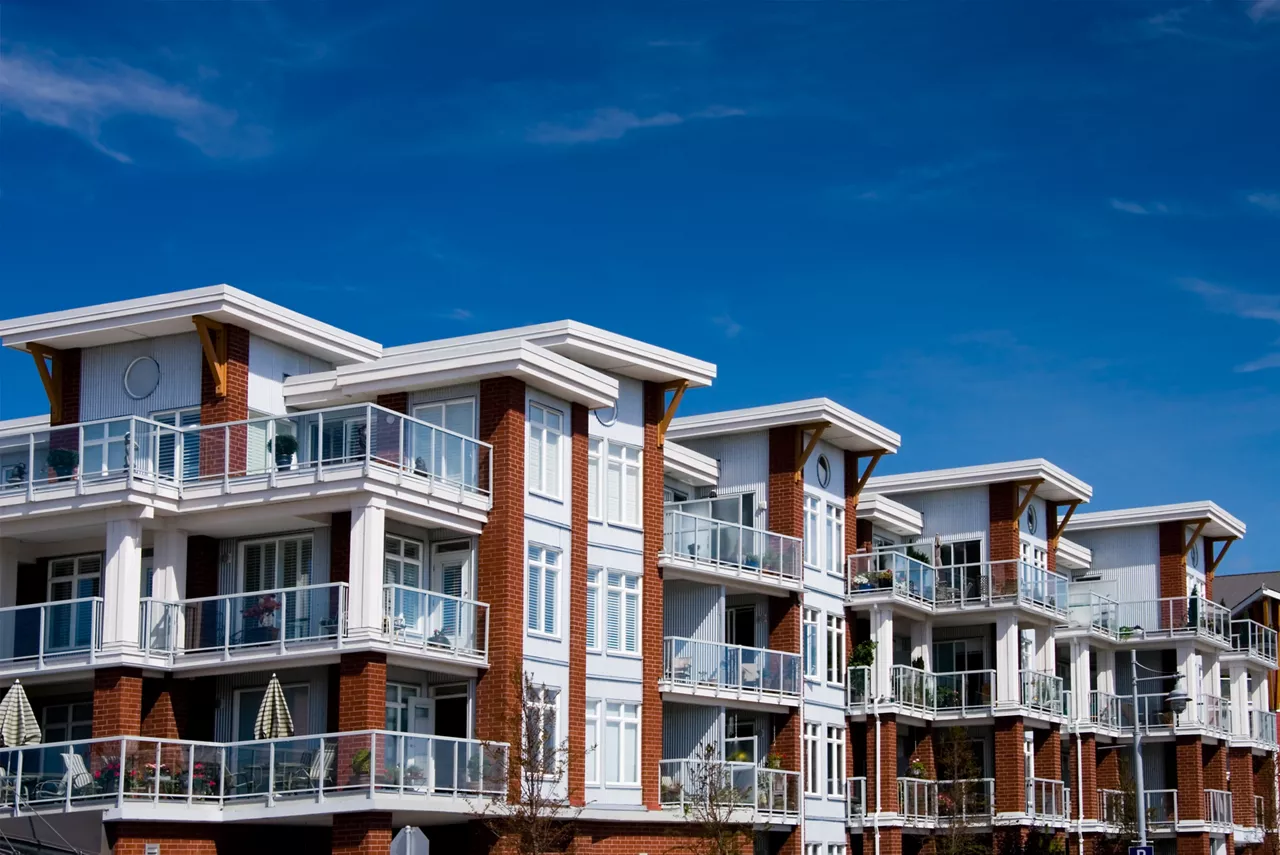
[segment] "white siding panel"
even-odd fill
[[[985,487],[969,488],[892,497],[919,512],[923,515],[923,540],[931,540],[936,533],[945,539],[970,539],[981,538],[985,543],[989,525],[989,490]]]
[[[724,601],[722,587],[679,580],[674,580],[664,583],[664,636],[692,638],[697,640],[720,642],[724,641]]]
[[[325,361],[291,349],[256,335],[251,335],[249,355],[248,406],[251,411],[272,415],[282,414],[286,412],[282,389],[285,377],[294,376],[332,370],[333,365]]]
[[[1081,532],[1071,535],[1072,539],[1093,550],[1093,575],[1100,576],[1099,580],[1079,586],[1122,602],[1149,602],[1159,598],[1159,557],[1158,526],[1139,526]]]
[[[235,689],[264,687],[268,683],[273,672],[268,670],[220,675],[216,677],[216,690],[218,705],[215,714],[215,741],[224,742],[234,740],[234,717]],[[328,733],[327,711],[328,705],[328,672],[325,666],[309,668],[283,669],[275,671],[282,684],[307,683],[309,687],[308,704],[309,727],[307,733]]]
[[[694,440],[685,443],[689,448],[719,460],[720,474],[717,489],[721,495],[755,490],[758,502],[766,502],[768,490],[768,432],[753,433]],[[756,527],[765,528],[766,519],[765,515],[757,515]]]
[[[723,731],[723,709],[719,707],[673,703],[666,703],[663,709],[663,750],[662,759],[677,759],[695,756],[700,746],[711,744],[721,744],[721,735]]]
[[[201,354],[197,333],[159,337],[83,349],[81,357],[82,367],[80,414],[82,422],[128,415],[147,416],[155,412],[200,405]],[[124,375],[132,360],[145,356],[155,359],[159,366],[160,376],[157,388],[146,398],[135,400],[124,391]]]

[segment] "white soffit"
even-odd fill
[[[522,379],[530,385],[592,409],[615,406],[619,392],[617,380],[570,359],[519,339],[469,342],[451,347],[408,352],[403,351],[369,362],[344,366],[332,371],[289,377],[284,384],[285,403],[291,407],[309,407],[372,400],[382,393],[408,391],[475,382],[504,376]]]
[[[381,345],[226,285],[222,284],[148,297],[0,321],[0,341],[7,347],[26,351],[33,342],[57,349],[90,347],[195,331],[191,316],[200,315],[247,329],[267,339],[339,365],[376,359],[382,352]]]
[[[1056,556],[1058,567],[1073,570],[1089,570],[1092,566],[1092,553],[1089,548],[1069,540],[1064,537],[1059,537]]]
[[[911,494],[989,485],[995,483],[1040,481],[1035,494],[1049,501],[1063,503],[1073,501],[1087,502],[1092,494],[1091,486],[1044,459],[1033,459],[1020,461],[872,477],[866,485],[866,490],[884,494]],[[1079,518],[1078,514],[1073,517],[1072,525]]]
[[[719,464],[715,458],[705,455],[668,440],[663,445],[665,473],[684,483],[700,487],[716,487],[719,479]]]
[[[384,352],[387,357],[451,348],[473,344],[507,341],[527,341],[596,369],[641,380],[665,383],[684,381],[695,387],[709,386],[716,376],[717,368],[713,364],[579,322],[564,320],[460,337],[431,341],[388,348]]]
[[[883,495],[864,493],[858,497],[857,512],[857,519],[871,521],[875,527],[902,536],[921,536],[923,529],[923,515],[918,511]]]
[[[1085,531],[1136,526],[1157,525],[1167,522],[1182,522],[1190,526],[1202,520],[1208,520],[1202,534],[1207,537],[1220,538],[1229,537],[1242,538],[1247,530],[1245,524],[1212,501],[1194,502],[1075,514],[1068,524],[1068,529],[1074,531]]]
[[[777,427],[826,425],[821,439],[841,449],[863,453],[897,453],[902,438],[896,433],[827,398],[817,398],[790,403],[674,418],[666,434],[669,439],[687,440],[760,431]]]

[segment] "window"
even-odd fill
[[[423,587],[422,561],[423,549],[421,542],[392,535],[386,535],[384,539],[384,564],[383,583],[390,585],[400,585],[410,588],[419,589]]]
[[[845,660],[845,630],[843,617],[828,613],[827,618],[826,643],[827,648],[826,665],[826,679],[827,683],[844,684]]]
[[[602,463],[602,450],[603,440],[596,438],[590,438],[588,449],[588,519],[599,520],[603,519],[600,472]]]
[[[640,466],[640,449],[609,441],[607,452],[606,493],[606,514],[608,521],[633,526],[640,526],[641,479]]]
[[[587,573],[586,629],[586,645],[589,650],[599,650],[601,646],[599,637],[598,616],[602,570],[598,568],[588,568]]]
[[[560,551],[531,544],[528,549],[527,626],[531,631],[553,636],[558,636],[558,616],[557,612]]]
[[[42,711],[44,743],[53,743],[92,739],[92,701],[78,703],[49,705]],[[24,759],[26,767],[47,772],[62,771],[66,767],[61,755],[69,751],[81,755],[87,762],[89,747],[86,743],[69,748],[45,748],[35,758],[28,754]],[[10,763],[17,763],[16,756]]]
[[[826,509],[825,547],[824,564],[827,571],[834,574],[841,574],[844,554],[844,509],[828,503]]]
[[[804,855],[823,855],[822,844],[818,843],[805,843]]]
[[[385,728],[390,731],[403,733],[411,731],[411,709],[414,700],[420,696],[420,688],[415,685],[396,683],[387,681],[385,691]]]
[[[253,731],[256,718],[265,694],[265,687],[236,690],[234,694],[233,721],[233,729],[236,741],[246,741],[254,739]],[[309,725],[309,685],[305,683],[281,685],[294,726],[295,735],[304,735],[311,732]]]
[[[526,452],[527,481],[529,490],[557,499],[561,498],[561,493],[563,414],[558,411],[530,403],[529,410],[528,442]]]
[[[611,570],[607,574],[605,634],[607,650],[629,653],[639,653],[639,592],[640,577],[634,574]]]
[[[299,536],[241,543],[241,592],[267,591],[275,589],[302,587],[310,584],[312,565],[312,536]]]
[[[196,431],[181,433],[169,430],[160,430],[158,437],[158,473],[161,477],[176,480],[180,477],[184,481],[196,481],[199,477],[200,447],[200,433]],[[200,407],[152,413],[151,419],[158,423],[175,427],[188,427],[200,424]]]
[[[638,785],[639,717],[639,704],[608,701],[605,705],[605,733],[603,752],[606,785]]]
[[[826,729],[827,763],[827,796],[832,797],[843,797],[844,793],[845,765],[845,731],[843,727],[829,725]]]
[[[805,608],[803,619],[803,639],[804,671],[805,677],[817,679],[819,675],[819,649],[820,645],[819,636],[820,630],[821,612],[815,609]]]
[[[463,399],[428,403],[413,407],[413,418],[444,431],[434,430],[414,422],[406,422],[408,447],[405,455],[414,461],[415,470],[425,470],[438,477],[468,486],[475,486],[478,446],[464,438],[474,438],[476,432],[475,399]]]
[[[85,649],[93,640],[96,605],[90,598],[100,596],[103,559],[101,553],[52,559],[49,563],[48,602],[75,601],[62,606],[47,608],[45,646],[49,650]]]
[[[804,740],[805,756],[804,791],[806,795],[821,795],[821,728],[821,724],[811,723],[805,723],[804,730]]]
[[[558,710],[559,690],[544,686],[528,686],[526,700],[525,742],[529,750],[530,759],[536,766],[532,773],[544,777],[554,777],[559,775]]]
[[[840,843],[827,843],[826,855],[846,855],[847,849],[846,844]]]
[[[141,549],[141,577],[140,586],[141,596],[143,599],[152,597],[154,586],[153,576],[154,572],[154,550],[151,546]]]
[[[591,785],[600,783],[599,766],[599,719],[601,700],[588,699],[586,703],[585,745],[584,764],[585,783]]]
[[[817,567],[820,563],[820,550],[819,527],[821,502],[818,498],[811,496],[805,496],[804,542],[805,563]]]

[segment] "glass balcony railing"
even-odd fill
[[[1209,789],[1204,789],[1205,818],[1206,823],[1212,826],[1231,827],[1234,823],[1233,816],[1232,793],[1226,790]]]
[[[1067,626],[1074,628],[1086,628],[1105,635],[1115,636],[1118,626],[1118,602],[1092,591],[1069,594]]]
[[[1256,741],[1271,745],[1277,745],[1277,714],[1273,712],[1256,710],[1250,710],[1251,737]]]
[[[1038,778],[1033,778],[1027,781],[1027,797],[1028,813],[1038,818],[1065,819],[1069,818],[1069,792],[1063,781]]]
[[[664,541],[663,554],[670,560],[692,562],[735,577],[782,584],[794,588],[802,577],[802,540],[732,522],[714,519],[689,512],[690,508],[708,504],[701,502],[667,503],[664,514]]]
[[[847,705],[850,713],[864,713],[872,696],[871,687],[871,670],[869,666],[850,666],[848,670],[848,679],[846,689]]]
[[[766,768],[748,763],[713,761],[686,758],[659,761],[660,803],[665,807],[676,807],[683,813],[686,805],[713,797],[719,805],[750,812],[762,819],[783,819],[799,817],[799,772]]]
[[[394,643],[436,654],[485,658],[487,649],[488,608],[487,604],[429,591],[397,585],[385,585],[383,590],[384,604],[384,632]]]
[[[1124,708],[1122,699],[1114,694],[1093,689],[1090,693],[1090,715],[1089,719],[1093,724],[1103,727],[1118,729],[1124,726]]]
[[[1022,705],[1027,708],[1055,715],[1065,715],[1065,710],[1063,699],[1063,680],[1055,675],[1044,672],[1023,669],[1021,673],[1021,683]]]
[[[994,816],[994,791],[995,783],[993,778],[981,779],[943,780],[937,781],[937,814],[939,821],[966,823],[988,821]]]
[[[846,817],[851,822],[860,822],[867,814],[866,790],[866,777],[851,777],[846,779]]]
[[[935,601],[937,608],[974,608],[1013,601],[1038,610],[1045,610],[1064,616],[1068,613],[1069,582],[1066,577],[1020,560],[1008,560],[937,567],[937,588]]]
[[[847,560],[847,593],[850,598],[857,598],[872,594],[890,591],[898,597],[932,606],[934,602],[936,574],[928,556],[912,544],[878,549],[849,556]]]
[[[10,665],[37,670],[61,662],[92,662],[102,646],[103,601],[100,596],[0,608],[0,667]]]
[[[1131,699],[1121,696],[1124,726],[1130,728],[1136,724],[1145,732],[1153,730],[1173,727],[1178,717],[1168,703],[1166,693],[1147,693],[1138,695],[1136,716]],[[1189,714],[1184,712],[1184,716]]]
[[[1177,790],[1173,789],[1145,790],[1148,829],[1155,831],[1174,831],[1178,819]]]
[[[664,641],[664,680],[674,686],[755,699],[800,699],[800,656],[793,653],[668,636]]]
[[[1122,602],[1117,604],[1117,638],[1122,641],[1137,638],[1161,638],[1187,635],[1200,637],[1225,645],[1232,644],[1230,613],[1228,609],[1202,596],[1165,598],[1140,602]]]
[[[1244,652],[1272,665],[1277,665],[1277,631],[1250,620],[1231,620],[1232,650]]]
[[[1201,722],[1207,729],[1226,734],[1230,732],[1230,707],[1227,699],[1209,695],[1204,695],[1201,701]]]
[[[915,821],[932,819],[937,816],[937,781],[911,777],[897,777],[898,791],[899,813],[909,821]]]
[[[48,428],[0,437],[0,470],[4,473],[0,487],[0,501],[7,499],[34,501],[49,495],[81,495],[143,484],[174,483],[173,451],[181,433],[180,429],[140,417],[124,417]]]
[[[935,673],[908,666],[894,665],[891,672],[891,698],[905,710],[927,715],[958,713],[963,715],[984,714],[991,710],[995,675],[995,670],[981,670]]]

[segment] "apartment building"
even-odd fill
[[[2,345],[29,353],[49,398],[49,413],[0,423],[0,685],[20,681],[40,724],[40,743],[0,750],[0,833],[64,848],[145,855],[281,845],[335,853],[385,853],[399,829],[421,827],[434,846],[505,850],[474,817],[519,793],[524,728],[533,727],[568,762],[551,786],[575,809],[573,852],[655,854],[693,843],[690,815],[711,773],[722,776],[744,852],[825,855],[929,851],[939,830],[962,822],[985,840],[1046,828],[1085,850],[1116,827],[1123,753],[1142,736],[1149,806],[1174,815],[1149,827],[1158,845],[1209,853],[1261,840],[1256,804],[1276,742],[1272,695],[1261,688],[1276,668],[1275,631],[1213,605],[1212,575],[1243,525],[1212,503],[1084,514],[1091,487],[1044,459],[876,478],[877,463],[900,450],[900,435],[826,398],[677,417],[687,395],[715,381],[714,364],[569,320],[388,348],[224,285],[0,322]],[[272,676],[282,684],[295,735],[254,740],[255,720]],[[961,781],[940,774],[957,731],[974,761]],[[1188,707],[1170,716],[1171,673],[1182,674]],[[1130,654],[1142,669],[1135,709]]]

